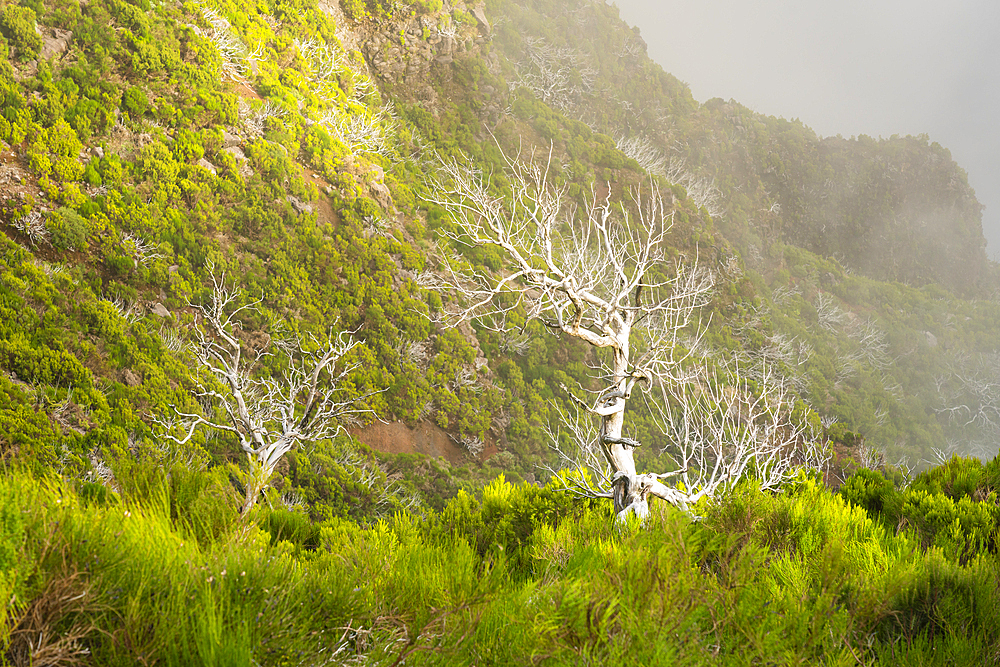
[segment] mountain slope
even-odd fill
[[[359,332],[362,369],[352,385],[384,419],[433,423],[464,447],[506,454],[498,460],[528,476],[548,454],[542,427],[553,417],[547,400],[565,401],[560,382],[588,382],[587,352],[542,336],[511,342],[484,331],[438,329],[425,316],[441,307],[441,296],[422,287],[422,276],[434,268],[438,228],[449,224],[444,210],[427,203],[440,156],[466,156],[483,169],[500,173],[504,155],[553,152],[553,175],[579,202],[605,187],[618,199],[653,174],[675,194],[674,253],[697,254],[724,279],[715,302],[709,338],[719,352],[777,363],[837,440],[856,443],[852,430],[895,457],[928,458],[933,448],[994,448],[990,395],[971,400],[962,379],[991,369],[967,360],[997,353],[988,333],[998,320],[995,301],[966,302],[948,294],[988,296],[998,271],[983,256],[977,203],[946,151],[922,138],[820,140],[803,125],[753,114],[734,103],[695,103],[686,87],[646,58],[641,40],[603,3],[561,2],[461,4],[365,2],[196,6],[97,1],[4,6],[3,118],[4,180],[6,451],[86,472],[97,462],[131,456],[158,439],[151,420],[174,404],[196,409],[185,345],[211,274],[235,280],[248,299],[262,298],[259,314],[244,323],[247,344],[264,345],[276,335],[320,333],[332,325]],[[196,442],[216,462],[235,457],[225,435]],[[981,418],[970,424],[948,416],[975,409]],[[652,425],[638,423],[638,432],[655,441]],[[490,261],[473,250],[470,261]]]

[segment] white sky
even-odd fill
[[[639,27],[653,59],[690,86],[695,99],[703,102],[714,97],[732,98],[760,113],[799,119],[822,136],[867,134],[874,137],[925,133],[951,151],[954,160],[965,169],[981,203],[985,205],[983,224],[990,257],[1000,261],[1000,0],[695,0],[615,0],[625,21]]]

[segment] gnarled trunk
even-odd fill
[[[612,469],[614,510],[617,516],[622,520],[631,511],[643,519],[648,512],[644,488],[637,476],[633,453],[634,442],[622,437],[624,422],[624,411],[631,389],[629,374],[629,345],[630,327],[624,324],[615,337],[617,342],[612,348],[613,359],[614,385],[612,391],[606,395],[606,408],[615,410],[603,417],[599,436],[602,449]]]

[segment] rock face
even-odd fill
[[[71,31],[54,28],[46,28],[41,31],[42,43],[39,56],[41,60],[48,60],[51,58],[59,58],[68,50],[72,35]]]
[[[240,146],[243,142],[240,137],[227,131],[224,131],[223,138],[223,148],[228,149]],[[242,156],[242,152],[237,148],[237,149]]]
[[[491,31],[491,26],[487,19],[485,12],[485,8],[483,5],[479,5],[470,9],[470,12],[479,24],[480,30],[485,34],[489,34]]]
[[[206,158],[201,158],[195,163],[199,166],[205,169],[214,175],[217,173],[216,167],[210,162]]]
[[[140,386],[142,381],[137,374],[130,369],[125,369],[123,373],[123,379],[126,385],[130,387],[136,387]]]
[[[383,21],[374,26],[366,26],[367,32],[359,33],[356,37],[373,73],[390,83],[405,83],[410,97],[419,98],[427,97],[421,91],[412,88],[422,88],[424,79],[433,67],[444,66],[454,62],[460,55],[473,53],[483,41],[482,35],[489,34],[491,29],[483,4],[468,10],[476,20],[475,24],[457,21],[448,10],[433,15],[407,16],[396,22]],[[455,9],[462,9],[461,3],[457,3]]]
[[[229,145],[224,148],[223,152],[227,153],[233,156],[238,162],[242,162],[246,160],[246,156],[240,147],[236,145]]]
[[[312,213],[314,209],[312,205],[302,201],[293,195],[288,195],[286,199],[298,214],[305,214]]]

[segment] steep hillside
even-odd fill
[[[796,244],[818,254],[837,258],[843,265],[875,279],[902,282],[916,286],[937,282],[961,296],[988,296],[997,290],[997,271],[987,260],[981,226],[981,208],[963,172],[946,150],[925,136],[882,139],[819,137],[802,122],[763,116],[741,106],[737,101],[710,100],[702,105],[693,101],[688,89],[645,57],[645,43],[618,19],[616,8],[600,3],[539,0],[494,5],[501,19],[495,42],[508,59],[507,79],[516,87],[530,89],[542,101],[616,139],[618,146],[649,168],[704,194],[728,225],[731,237],[751,259],[778,241]]]
[[[641,38],[606,3],[587,0],[491,0],[474,4],[436,0],[164,0],[0,0],[0,601],[0,663],[16,665],[607,664],[995,664],[1000,658],[998,571],[1000,544],[1000,271],[984,257],[978,203],[948,152],[925,138],[817,138],[804,124],[756,115],[733,101],[695,102],[686,86],[647,59]],[[612,446],[634,458],[634,470],[600,476]],[[486,244],[479,237],[514,221],[517,242]],[[512,271],[504,260],[526,248],[542,249]],[[593,328],[578,340],[586,290]],[[491,316],[453,317],[488,302]],[[518,292],[506,286],[543,274]],[[593,295],[611,285],[613,304]]]
[[[532,479],[551,456],[544,428],[569,399],[560,385],[592,386],[589,351],[544,335],[531,323],[515,341],[481,329],[440,327],[433,320],[454,297],[427,289],[438,265],[440,232],[451,229],[447,211],[432,203],[442,160],[469,159],[473,168],[501,175],[507,156],[549,155],[551,176],[581,206],[597,192],[628,203],[628,191],[653,177],[673,203],[670,254],[698,259],[719,278],[717,295],[703,315],[714,352],[747,365],[772,364],[811,407],[827,438],[857,450],[858,442],[919,465],[936,450],[996,452],[996,393],[971,381],[994,373],[997,270],[983,256],[978,204],[947,152],[924,138],[819,139],[802,124],[759,116],[733,103],[693,101],[687,88],[646,58],[642,41],[602,2],[452,4],[371,2],[188,5],[96,0],[2,5],[5,58],[0,64],[4,258],[3,289],[4,457],[86,474],[158,451],[171,404],[192,415],[207,410],[191,393],[201,378],[189,351],[214,277],[233,282],[247,302],[260,302],[239,325],[241,342],[257,350],[331,330],[353,331],[361,344],[350,353],[360,366],[347,387],[376,417],[414,429],[432,427],[469,455],[473,475],[484,460]],[[337,443],[326,452],[299,452],[278,487],[300,487],[344,512],[340,492],[316,490],[316,469],[352,469]],[[230,435],[211,431],[188,442],[189,454],[217,464],[241,458]],[[637,417],[637,434],[660,445],[654,426]],[[462,250],[468,262],[490,264],[488,253]],[[264,357],[262,375],[281,372],[281,362]],[[387,470],[413,478],[403,461]]]

